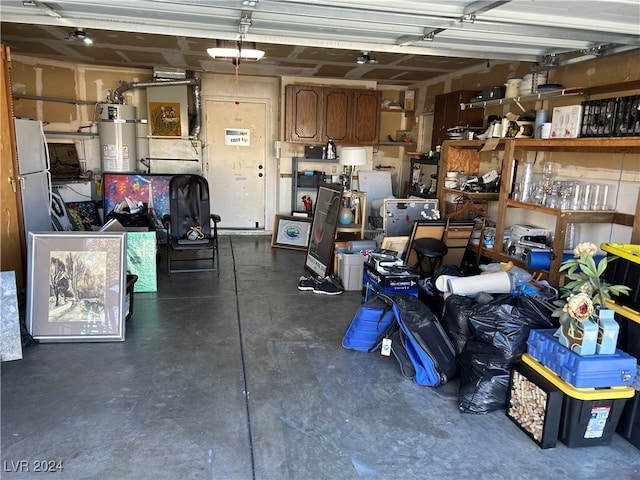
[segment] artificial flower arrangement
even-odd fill
[[[597,252],[597,248],[593,243],[585,242],[577,245],[573,251],[574,258],[564,261],[558,271],[567,271],[566,276],[570,281],[561,289],[564,293],[561,300],[553,302],[558,308],[552,313],[553,317],[558,317],[561,325],[571,337],[577,337],[579,330],[584,330],[584,322],[592,321],[598,323],[598,310],[606,308],[606,301],[612,295],[627,294],[632,289],[623,285],[609,285],[601,279],[611,258],[603,258],[596,264],[594,257]]]

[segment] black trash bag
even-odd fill
[[[431,277],[426,278],[419,283],[419,297],[430,309],[440,321],[442,318],[442,313],[444,301],[444,294],[436,287],[436,281],[441,275],[456,276],[463,276],[460,268],[454,265],[445,265],[438,268]]]
[[[469,318],[469,326],[471,330],[471,337],[493,346],[501,350],[505,358],[511,361],[517,360],[521,354],[526,352],[527,347],[526,343],[531,329],[547,329],[555,326],[551,316],[551,311],[538,300],[523,294],[505,294],[498,296],[492,301],[485,305],[480,305],[474,310]]]
[[[489,344],[470,338],[466,343],[461,355],[461,377],[458,397],[459,409],[465,413],[484,414],[496,410],[506,408],[507,403],[510,372],[510,361],[505,358],[501,350]]]
[[[438,268],[434,273],[431,279],[435,289],[436,282],[439,277],[443,275],[461,277],[459,276],[463,276],[462,270],[458,266],[447,264],[449,265],[444,265]]]
[[[444,327],[455,348],[457,356],[460,356],[467,340],[471,334],[469,323],[469,319],[474,310],[479,306],[473,298],[459,295],[450,295],[443,303],[441,320]]]
[[[432,277],[428,277],[419,281],[418,287],[419,285],[418,297],[422,302],[428,306],[430,310],[434,313],[439,320],[441,319],[441,313],[443,302],[443,295],[435,286],[432,280]]]

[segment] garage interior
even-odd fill
[[[483,415],[463,414],[458,407],[459,377],[438,388],[420,386],[401,376],[395,359],[343,349],[341,338],[362,300],[359,290],[328,297],[297,289],[299,277],[307,274],[304,252],[271,247],[273,218],[296,209],[292,195],[291,159],[300,156],[305,144],[285,141],[285,86],[312,85],[380,90],[383,98],[397,103],[408,89],[416,92],[415,113],[381,123],[380,139],[404,129],[412,136],[411,146],[367,145],[368,171],[385,164],[392,168],[394,193],[401,197],[411,157],[430,151],[436,96],[462,90],[476,91],[531,72],[548,72],[548,81],[568,90],[554,99],[528,99],[522,110],[577,104],[584,100],[640,94],[640,3],[633,1],[596,2],[519,0],[505,1],[222,1],[218,2],[137,0],[113,4],[107,2],[2,0],[1,42],[10,48],[12,112],[3,104],[4,115],[45,120],[45,129],[68,132],[90,171],[101,169],[99,139],[72,136],[90,126],[93,106],[124,82],[152,82],[154,72],[200,72],[204,100],[248,104],[257,100],[266,104],[264,206],[258,229],[233,224],[243,208],[217,212],[221,215],[220,272],[167,275],[161,246],[156,291],[137,293],[124,342],[44,343],[25,348],[22,360],[2,362],[2,478],[34,478],[38,467],[66,479],[302,479],[399,478],[630,479],[640,476],[638,448],[616,433],[607,445],[571,449],[559,441],[555,448],[541,449],[500,410]],[[599,225],[585,241],[640,244],[640,157],[636,143],[627,152],[543,157],[560,163],[560,175],[616,184],[615,208],[622,223]],[[14,270],[19,285],[27,286],[26,245],[2,229],[2,271]],[[254,45],[266,53],[260,61],[213,60],[206,49],[224,40]],[[145,117],[150,89],[128,90],[126,98]],[[487,105],[484,116],[520,110],[515,103]],[[203,109],[202,143],[211,142],[215,124]],[[144,124],[138,129],[139,156],[149,155]],[[215,172],[213,153],[204,148],[203,167]],[[80,100],[87,104],[46,101],[61,98]],[[10,132],[3,127],[3,148]]]

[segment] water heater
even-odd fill
[[[118,104],[98,104],[99,120],[99,135],[101,151],[102,172],[133,172],[137,166],[136,127],[136,112],[134,106]]]

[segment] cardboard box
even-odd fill
[[[551,134],[551,138],[576,138],[579,136],[582,117],[582,105],[573,105],[571,106],[557,107],[553,108]]]
[[[400,93],[400,102],[404,110],[415,110],[415,100],[416,90],[407,90]]]
[[[510,236],[512,241],[516,242],[523,237],[541,237],[543,236],[548,237],[549,233],[549,230],[545,228],[533,225],[521,224],[516,224],[511,227],[511,232]]]

